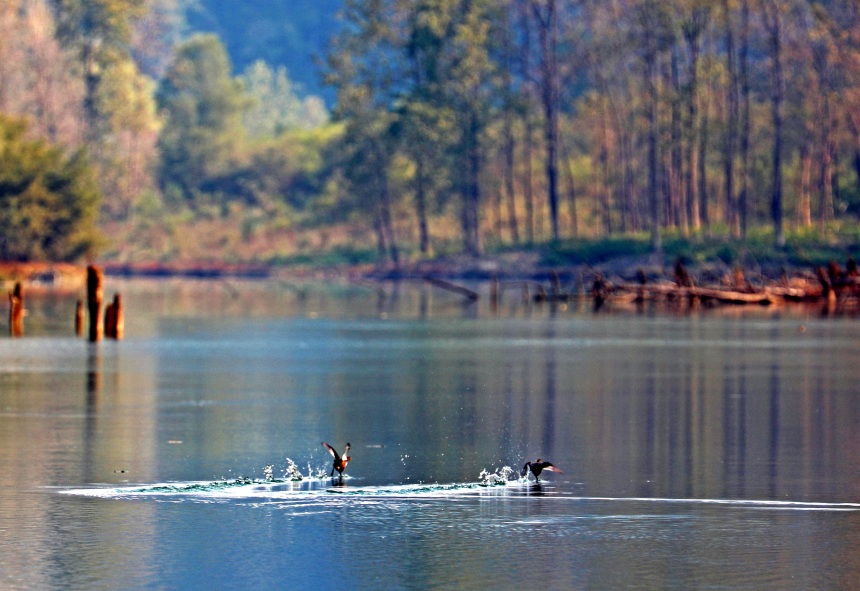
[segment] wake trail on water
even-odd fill
[[[498,498],[526,500],[536,498],[556,502],[580,503],[669,505],[693,507],[698,506],[729,507],[737,509],[758,509],[808,511],[860,511],[860,503],[844,502],[818,502],[779,500],[585,496],[546,482],[538,483],[518,476],[512,468],[506,467],[491,472],[483,469],[478,481],[461,483],[424,483],[362,486],[355,483],[356,479],[346,475],[341,478],[330,478],[324,469],[313,469],[308,465],[308,474],[302,474],[290,459],[283,478],[274,478],[272,466],[264,467],[264,479],[240,478],[228,480],[177,482],[133,485],[115,487],[101,486],[61,489],[61,494],[107,499],[147,499],[198,502],[239,502],[301,504],[309,502],[347,502],[358,499],[471,499],[490,500]]]

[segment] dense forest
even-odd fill
[[[315,3],[316,11],[280,8],[282,3],[241,3],[176,0],[6,0],[0,9],[0,254],[5,259],[73,258],[99,251],[117,259],[221,258],[275,262],[335,247],[396,263],[441,252],[481,253],[485,249],[578,238],[645,235],[656,250],[667,236],[716,237],[740,241],[763,235],[779,247],[798,234],[857,237],[860,212],[860,0],[349,0]],[[333,35],[315,62],[307,56],[303,77],[314,62],[329,102],[291,77],[283,51],[300,37],[316,48],[323,32]],[[123,237],[105,242],[98,231]]]

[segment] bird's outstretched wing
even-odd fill
[[[325,442],[322,442],[322,444],[329,452],[335,459],[336,461],[340,459],[340,456],[332,446]]]
[[[523,467],[520,472],[521,477],[525,477],[529,469],[531,462],[527,462]]]
[[[550,463],[546,463],[548,464],[542,468],[546,471],[549,471],[559,473],[563,473],[563,471]]]

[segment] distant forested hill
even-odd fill
[[[314,61],[314,56],[322,56],[328,40],[337,29],[336,14],[344,0],[261,0],[251,1],[221,0],[199,0],[188,3],[186,18],[191,31],[211,32],[217,34],[225,44],[236,73],[240,72],[253,62],[261,59],[273,66],[285,65],[291,80],[301,85],[306,93],[323,95],[330,102],[333,95],[321,85],[319,68]]]

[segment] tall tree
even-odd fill
[[[108,108],[100,98],[100,86],[103,82],[105,73],[119,60],[126,59],[129,55],[132,30],[131,21],[145,13],[145,0],[51,0],[55,3],[58,16],[58,37],[64,45],[77,51],[85,86],[84,113],[87,125],[89,143],[95,146],[105,132],[102,124],[106,118]]]
[[[518,104],[520,103],[514,81],[515,49],[513,30],[516,18],[515,9],[516,0],[507,0],[504,5],[504,22],[501,27],[501,41],[500,45],[501,59],[503,103],[503,162],[504,186],[508,216],[508,224],[512,242],[517,245],[520,241],[518,217],[516,203],[515,178],[516,140],[514,132],[514,126]]]
[[[447,60],[449,66],[447,70],[448,82],[445,87],[445,100],[456,116],[457,139],[455,151],[457,164],[452,170],[452,180],[461,198],[461,225],[465,252],[476,256],[482,252],[481,227],[481,216],[482,194],[481,183],[485,160],[485,134],[496,109],[497,69],[490,56],[489,45],[492,36],[492,27],[498,23],[498,4],[491,0],[459,0],[452,9],[454,34],[448,49]]]
[[[740,227],[737,204],[735,198],[735,171],[737,124],[739,115],[738,76],[736,64],[735,45],[735,30],[729,0],[722,0],[721,5],[723,18],[727,72],[728,77],[726,94],[727,104],[727,113],[724,131],[723,154],[726,221],[733,236],[738,237],[740,233]]]
[[[741,17],[739,59],[740,111],[740,148],[741,182],[738,198],[739,238],[746,239],[748,227],[749,198],[748,193],[751,174],[750,149],[751,121],[751,97],[749,67],[749,53],[750,13],[749,0],[741,0]]]
[[[163,130],[159,137],[159,148],[162,155],[160,177],[162,189],[169,193],[178,191],[181,198],[192,201],[203,192],[207,184],[228,172],[236,162],[237,153],[243,134],[240,118],[248,102],[240,81],[232,78],[229,60],[220,41],[214,35],[199,35],[192,38],[180,47],[157,91],[158,106],[165,114],[166,118]]]
[[[701,40],[710,18],[711,7],[707,1],[693,0],[689,7],[685,9],[685,14],[680,23],[681,28],[688,50],[689,60],[688,73],[687,110],[686,157],[687,167],[685,177],[687,215],[694,230],[700,230],[703,220],[707,218],[707,198],[699,194],[699,189],[704,183],[702,178],[696,178],[702,176],[704,165],[701,156],[695,149],[699,135],[698,131],[700,91],[699,86],[699,76]]]
[[[536,27],[539,42],[540,96],[543,109],[544,121],[545,165],[546,169],[547,199],[549,206],[551,231],[553,240],[559,240],[558,165],[559,142],[558,137],[559,132],[558,115],[560,95],[559,88],[558,40],[559,30],[557,0],[528,0]]]
[[[658,253],[662,248],[661,229],[662,224],[659,194],[658,147],[659,138],[658,105],[659,100],[656,77],[658,60],[674,43],[674,36],[670,16],[663,5],[653,0],[645,0],[636,6],[637,43],[641,61],[645,94],[645,116],[647,127],[648,208],[652,248]]]
[[[762,7],[762,17],[768,36],[767,40],[771,64],[771,115],[773,128],[771,204],[771,218],[774,230],[776,246],[785,247],[785,234],[783,214],[782,157],[783,147],[783,116],[784,86],[782,36],[782,25],[783,19],[780,0],[763,0]]]
[[[396,91],[394,84],[402,80],[402,43],[392,26],[391,15],[398,14],[395,0],[346,0],[344,8],[345,31],[338,37],[328,57],[326,80],[337,92],[337,104],[333,116],[345,123],[342,160],[351,198],[356,200],[358,209],[369,213],[377,238],[378,248],[382,257],[389,257],[394,264],[399,264],[399,250],[393,226],[392,199],[389,176],[395,151],[395,141],[392,129],[395,119],[393,111]]]

